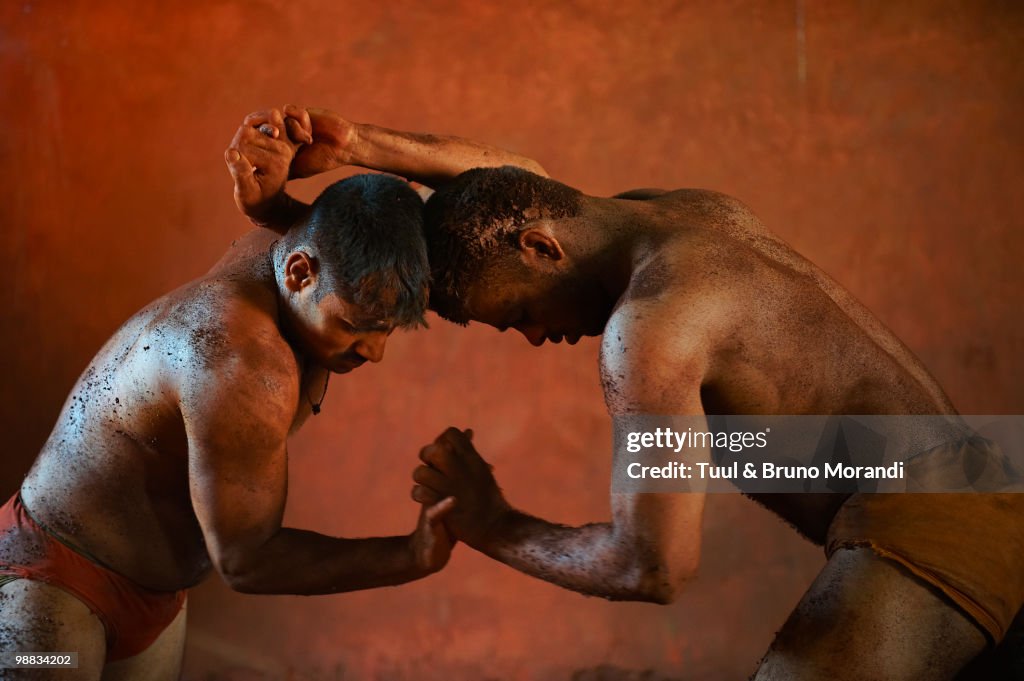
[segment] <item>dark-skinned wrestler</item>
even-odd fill
[[[349,163],[394,173],[437,188],[425,207],[432,271],[431,307],[447,319],[518,330],[534,345],[603,334],[599,366],[610,416],[641,414],[824,414],[951,415],[954,406],[918,359],[843,288],[766,229],[744,205],[728,196],[705,190],[636,190],[608,198],[591,197],[547,178],[536,164],[519,159],[505,169],[507,153],[457,138],[403,133],[348,121],[326,110],[288,108],[284,130],[312,130],[308,156],[300,149],[291,173],[301,177]],[[827,550],[828,562],[785,624],[757,670],[756,679],[951,679],[990,644],[1000,642],[1024,600],[1024,495],[860,495],[771,494],[756,499]],[[420,453],[424,463],[414,473],[414,499],[427,505],[454,496],[458,502],[444,522],[458,540],[521,571],[569,589],[613,599],[669,603],[694,579],[700,554],[704,494],[611,494],[612,521],[567,528],[514,509],[503,497],[491,469],[474,448],[469,431],[450,428]],[[233,164],[239,207],[257,219],[290,204],[281,184],[244,195],[251,165]]]

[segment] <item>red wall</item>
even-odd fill
[[[204,271],[246,226],[233,207],[221,152],[247,111],[288,102],[327,106],[359,121],[480,138],[537,157],[554,176],[597,195],[642,186],[714,188],[741,197],[774,229],[852,290],[925,360],[963,412],[1020,414],[1024,408],[1024,329],[1020,316],[1024,235],[1024,12],[1013,2],[755,2],[517,3],[373,1],[22,2],[0,6],[0,249],[8,286],[0,303],[0,414],[10,448],[0,474],[0,493],[13,492],[48,432],[72,382],[107,336],[143,303]],[[576,669],[579,681],[616,678],[739,678],[749,672],[823,560],[773,517],[738,496],[718,496],[709,501],[701,576],[676,606],[612,604],[558,590],[460,548],[447,571],[421,583],[388,590],[322,598],[241,596],[214,580],[192,592],[187,668],[189,679],[568,679]],[[598,387],[595,343],[540,349],[485,328],[460,329],[435,319],[430,331],[395,335],[384,363],[332,381],[323,412],[294,443],[288,523],[349,536],[407,532],[416,517],[408,478],[418,448],[448,424],[471,426],[514,504],[569,524],[606,518],[610,429]],[[308,199],[325,183],[314,180],[297,190]]]

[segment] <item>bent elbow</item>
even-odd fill
[[[215,557],[214,562],[215,569],[229,588],[239,593],[250,594],[258,594],[265,593],[255,570],[251,569],[247,562],[242,560],[240,556],[222,556]]]
[[[647,565],[642,571],[637,590],[640,600],[660,605],[668,605],[674,603],[681,595],[696,575],[696,565],[688,563],[683,565],[670,565],[665,562],[657,565]]]
[[[643,591],[644,596],[643,600],[647,602],[659,605],[669,605],[675,602],[681,594],[686,584],[684,584],[666,581],[646,586]]]
[[[259,586],[258,582],[248,575],[234,573],[220,572],[223,579],[230,589],[236,592],[244,594],[261,594],[265,592]]]

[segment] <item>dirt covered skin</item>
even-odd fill
[[[211,567],[201,530],[193,512],[189,495],[188,446],[186,427],[178,405],[183,385],[198,371],[215,371],[233,351],[224,320],[241,309],[275,323],[277,311],[269,253],[272,236],[258,231],[240,240],[207,275],[157,300],[129,319],[108,341],[80,377],[64,405],[54,429],[21,488],[24,503],[36,519],[106,565],[145,587],[168,592],[197,584]],[[309,414],[309,402],[296,401],[294,428]],[[312,371],[304,380],[322,386],[326,371]],[[0,537],[0,564],[7,560]],[[11,554],[28,551],[31,547],[18,546]],[[298,372],[299,359],[292,359]]]

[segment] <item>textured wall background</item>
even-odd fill
[[[7,288],[0,302],[0,425],[8,440],[0,492],[12,493],[42,443],[73,380],[112,330],[148,300],[203,272],[247,225],[234,211],[221,153],[244,114],[257,108],[294,102],[333,108],[358,121],[479,138],[536,157],[558,178],[597,195],[642,186],[714,188],[743,198],[774,229],[854,292],[924,358],[963,412],[1020,414],[1024,408],[1024,329],[1020,314],[1024,244],[1024,12],[1016,2],[647,2],[295,1],[24,2],[0,5],[0,249]],[[215,578],[192,593],[187,670],[189,679],[483,679],[513,681],[625,679],[721,679],[746,675],[823,561],[820,553],[748,500],[719,496],[709,501],[703,571],[691,590],[673,607],[608,603],[557,590],[460,548],[448,570],[424,582],[390,590],[320,598],[258,597],[233,594]],[[597,344],[540,349],[485,328],[461,329],[436,320],[430,331],[394,336],[385,362],[332,382],[324,410],[294,442],[288,523],[349,536],[408,532],[417,509],[406,496],[417,449],[448,424],[472,425],[514,504],[569,524],[606,518],[610,430],[596,378]],[[310,199],[326,181],[309,181],[296,191]]]

